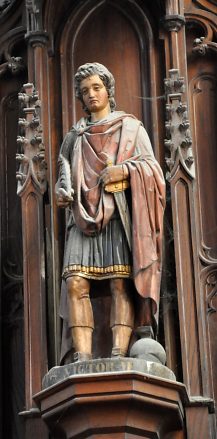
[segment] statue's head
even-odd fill
[[[81,81],[91,76],[98,75],[102,81],[108,93],[109,100],[111,111],[115,110],[116,104],[114,97],[115,89],[115,81],[113,76],[111,72],[103,65],[99,63],[96,62],[92,63],[87,63],[79,67],[75,76],[75,94],[77,98],[81,101],[83,105],[83,109],[89,114],[89,112],[87,108],[84,104],[80,87]]]

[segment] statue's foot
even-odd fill
[[[92,359],[92,354],[87,353],[83,352],[75,352],[73,356],[74,362],[83,361],[87,361]]]
[[[127,352],[124,352],[121,348],[117,347],[114,347],[112,348],[111,357],[125,357],[126,353]]]

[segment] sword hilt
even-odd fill
[[[125,179],[117,182],[114,182],[106,184],[104,188],[106,192],[114,193],[116,192],[120,192],[125,190],[130,186],[128,180]],[[113,163],[111,159],[110,158],[106,161],[107,167],[113,166]]]

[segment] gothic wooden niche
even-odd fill
[[[49,320],[55,332],[55,355],[51,354],[51,365],[54,357],[57,364],[59,360],[58,349],[59,336],[58,303],[62,260],[61,256],[64,239],[64,218],[56,209],[55,198],[53,189],[56,178],[56,165],[60,144],[65,133],[80,114],[76,113],[72,79],[73,69],[79,64],[92,58],[108,64],[113,72],[118,72],[117,89],[121,86],[120,75],[124,69],[124,75],[127,79],[123,91],[123,96],[133,82],[135,90],[140,91],[134,93],[136,97],[128,103],[126,98],[118,107],[141,115],[142,119],[152,138],[156,155],[163,164],[164,154],[162,147],[163,131],[163,82],[160,78],[160,73],[163,66],[161,48],[158,38],[158,30],[157,25],[160,13],[153,7],[148,8],[136,1],[126,1],[123,5],[113,1],[99,2],[94,1],[77,3],[67,1],[62,4],[58,3],[53,8],[53,2],[46,1],[44,12],[44,28],[48,31],[49,39],[47,49],[48,57],[46,61],[46,49],[42,49],[39,56],[34,49],[38,64],[35,68],[41,96],[47,96],[43,103],[43,118],[45,145],[49,145],[46,149],[46,154],[48,161],[48,177],[50,184],[50,201],[51,209],[49,218],[49,206],[46,207],[47,233],[47,238],[49,258],[48,264],[50,272],[49,277],[50,282],[48,296],[54,302],[49,304],[49,309],[53,308],[55,313],[49,312]],[[118,57],[118,52],[121,48],[127,60],[120,64]],[[126,41],[128,51],[133,58],[133,62],[127,58]],[[131,68],[135,70],[138,77],[132,79]],[[115,41],[113,37],[113,15],[116,32]],[[100,23],[101,17],[104,24],[108,21],[105,34],[104,27]],[[121,42],[120,48],[115,42],[119,38]],[[84,37],[87,47],[81,44]],[[104,35],[103,46],[100,32]],[[49,335],[53,341],[52,329]],[[32,76],[32,64],[29,68]],[[39,81],[42,74],[44,81]],[[99,40],[96,51],[94,47]],[[126,30],[127,38],[123,39]],[[117,25],[119,19],[122,26]],[[138,53],[138,59],[133,55]],[[61,59],[62,67],[60,71]]]
[[[16,271],[14,256],[19,256],[20,252],[12,253],[12,246],[20,249],[20,212],[16,224],[18,231],[12,245],[5,242],[14,229],[13,204],[16,197],[12,175],[15,171],[15,128],[17,116],[17,101],[15,95],[23,83],[34,80],[41,95],[46,158],[48,162],[49,198],[45,216],[47,259],[50,272],[47,286],[49,318],[50,367],[58,362],[58,301],[61,267],[61,249],[64,239],[64,216],[59,220],[55,205],[53,189],[56,178],[56,162],[60,144],[65,133],[81,114],[75,102],[72,79],[75,70],[79,64],[88,61],[98,61],[107,64],[116,77],[118,108],[134,113],[142,119],[152,138],[157,158],[164,164],[164,136],[169,141],[175,137],[171,130],[170,110],[167,104],[167,116],[166,137],[164,131],[164,101],[163,78],[169,78],[169,70],[179,68],[179,75],[186,78],[186,92],[182,96],[183,119],[188,95],[190,104],[188,116],[191,126],[192,145],[187,148],[180,148],[182,158],[176,148],[172,157],[172,145],[168,143],[167,156],[171,181],[171,192],[168,184],[168,197],[171,201],[175,220],[174,230],[170,227],[168,234],[170,248],[166,255],[174,271],[166,265],[166,277],[171,279],[171,296],[176,297],[176,284],[181,287],[179,295],[179,315],[181,331],[181,349],[179,350],[179,330],[178,315],[165,299],[164,327],[169,363],[174,370],[179,366],[178,378],[182,379],[182,372],[180,366],[182,352],[183,379],[189,390],[191,400],[186,412],[188,439],[215,437],[216,429],[209,411],[213,411],[213,397],[217,398],[216,340],[217,254],[216,239],[217,206],[215,190],[216,182],[216,69],[217,35],[216,18],[217,10],[215,0],[153,1],[132,0],[114,1],[51,0],[39,1],[10,0],[0,3],[0,36],[1,124],[1,187],[5,189],[1,202],[1,215],[2,227],[1,256],[9,262],[2,277],[3,289],[3,332],[10,326],[11,348],[6,357],[14,364],[11,369],[4,366],[5,383],[9,392],[9,398],[14,404],[19,393],[19,408],[23,405],[23,382],[13,381],[17,376],[14,358],[19,354],[19,369],[22,363],[23,341],[21,335],[22,314],[21,268]],[[9,438],[10,434],[23,439],[24,433],[17,426],[17,414],[3,419],[9,430],[4,435]],[[37,436],[34,420],[30,424],[27,437]],[[165,14],[168,32],[160,29],[159,21]],[[194,155],[195,177],[185,161],[189,163]],[[28,43],[28,81],[25,70],[21,70],[26,61]],[[184,134],[188,130],[186,120],[177,120],[187,129],[175,134]],[[171,250],[173,236],[176,243],[176,257]],[[120,77],[123,71],[126,80],[122,88]],[[7,162],[8,175],[2,165]],[[101,303],[101,310],[106,312],[106,307]],[[13,130],[8,122],[10,114]],[[165,63],[162,51],[165,47]],[[24,34],[28,36],[25,44]],[[174,268],[176,262],[177,276]]]
[[[72,79],[74,70],[82,62],[97,60],[106,64],[117,77],[117,90],[122,87],[123,97],[132,83],[135,97],[128,102],[130,95],[122,101],[119,92],[118,108],[122,108],[141,117],[152,138],[155,153],[160,162],[164,163],[164,154],[162,146],[163,132],[163,82],[160,76],[163,66],[161,46],[159,42],[157,25],[160,13],[153,7],[148,8],[136,1],[127,1],[122,4],[112,1],[108,1],[95,1],[78,3],[66,1],[62,4],[58,3],[54,9],[53,2],[48,1],[45,5],[44,15],[45,19],[44,26],[47,30],[50,38],[47,49],[49,55],[46,73],[44,75],[42,94],[46,94],[46,84],[49,90],[48,98],[44,104],[44,128],[45,144],[52,145],[46,153],[48,158],[48,177],[51,187],[50,195],[51,211],[51,224],[47,226],[50,238],[52,258],[49,262],[49,266],[52,266],[54,282],[51,291],[54,298],[54,308],[57,314],[61,267],[61,257],[64,238],[63,216],[56,209],[55,198],[53,189],[56,178],[56,162],[62,138],[72,124],[80,114],[75,102]],[[125,57],[120,64],[118,57],[119,49]],[[120,76],[124,70],[125,86],[121,85]],[[113,36],[113,25],[115,25],[116,32],[115,39]],[[131,55],[132,61],[128,56],[128,51]],[[117,26],[120,19],[121,26]],[[81,43],[85,37],[85,44]],[[122,42],[118,46],[118,39]],[[103,30],[106,23],[106,32]],[[59,323],[56,319],[56,328]],[[100,24],[101,18],[104,25]],[[102,42],[101,32],[104,37]],[[134,54],[138,54],[138,60]],[[61,73],[59,70],[61,64]]]
[[[71,12],[70,17],[59,34],[60,45],[61,79],[63,136],[83,114],[79,105],[75,100],[73,78],[78,66],[89,61],[96,61],[104,64],[113,72],[116,82],[116,95],[117,109],[134,114],[144,122],[144,126],[148,130],[158,160],[163,160],[162,137],[163,125],[160,119],[163,98],[161,73],[161,52],[157,37],[157,30],[149,14],[136,1],[130,2],[125,2],[125,7],[112,1],[108,3],[103,1],[99,2],[94,1],[90,4],[85,3]],[[107,298],[108,304],[98,296],[95,301],[99,306],[103,315],[109,315],[105,311],[104,306],[109,306],[109,297]],[[107,284],[100,283],[100,287],[107,293]],[[96,292],[99,288],[99,285],[95,285]],[[100,343],[102,344],[102,334]]]

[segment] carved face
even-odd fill
[[[91,114],[96,113],[106,112],[110,112],[110,106],[109,102],[108,93],[105,86],[102,81],[98,75],[93,75],[82,80],[80,85],[83,101],[85,105]]]

